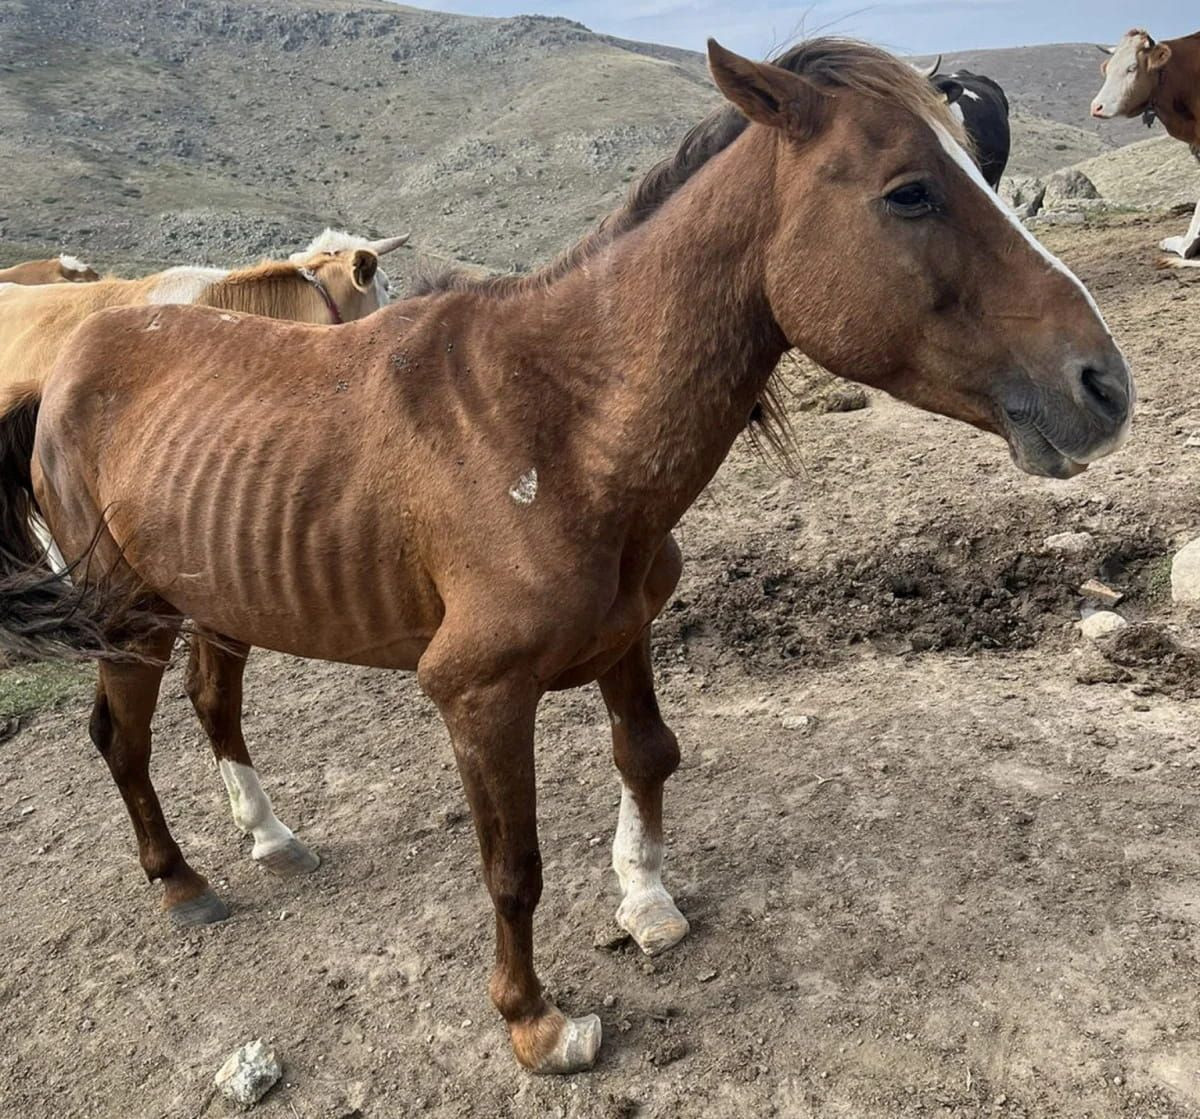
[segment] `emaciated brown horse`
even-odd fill
[[[598,681],[611,716],[614,757],[624,787],[612,856],[623,894],[617,918],[648,953],[670,948],[689,928],[663,884],[662,792],[680,752],[655,703],[648,628],[676,586],[681,558],[670,531],[711,478],[762,398],[782,351],[794,345],[829,369],[1002,436],[1025,471],[1065,478],[1121,445],[1129,422],[1133,381],[1087,291],[999,205],[960,143],[956,123],[920,76],[881,50],[823,39],[794,48],[772,65],[752,63],[710,42],[711,73],[731,105],[707,118],[604,226],[562,260],[530,278],[447,279],[439,289],[338,329],[264,321],[188,307],[105,311],[81,327],[46,385],[37,422],[32,484],[38,504],[84,584],[135,594],[154,627],[136,645],[142,659],[114,658],[105,598],[14,571],[0,600],[0,645],[39,652],[79,646],[104,655],[91,729],[132,814],[145,874],[164,883],[166,906],[193,921],[222,916],[224,909],[172,840],[149,778],[150,724],[162,671],[182,616],[222,642],[224,690],[192,696],[229,768],[256,840],[298,842],[280,832],[240,740],[240,650],[253,644],[314,658],[416,671],[446,723],[475,822],[496,919],[497,957],[490,988],[522,1065],[541,1072],[589,1068],[601,1039],[596,1016],[570,1020],[544,998],[533,964],[533,915],[543,886],[535,811],[534,719],[544,692]],[[28,450],[32,400],[3,420],[0,441]]]

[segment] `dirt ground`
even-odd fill
[[[829,415],[796,412],[805,470],[784,480],[740,447],[680,528],[688,569],[655,639],[663,706],[683,742],[684,764],[668,786],[668,881],[692,924],[691,938],[653,962],[610,939],[617,893],[607,859],[619,796],[595,689],[549,698],[539,725],[541,820],[546,887],[537,922],[540,972],[564,1010],[600,1013],[605,1039],[595,1071],[567,1080],[531,1078],[516,1067],[486,993],[493,925],[447,740],[432,708],[409,677],[257,654],[248,673],[247,739],[280,814],[325,860],[313,877],[284,883],[258,871],[231,823],[221,784],[173,667],[156,724],[155,778],[178,841],[233,907],[229,922],[194,932],[173,931],[139,870],[126,812],[86,734],[86,697],[39,715],[0,747],[0,1112],[5,1116],[226,1116],[210,1082],[228,1052],[257,1035],[275,1044],[286,1074],[256,1113],[274,1119],[410,1116],[719,1117],[1082,1116],[1176,1117],[1200,1114],[1200,788],[1193,619],[1171,605],[1166,578],[1172,549],[1200,532],[1200,504],[1199,277],[1154,270],[1156,242],[1187,219],[1124,218],[1106,226],[1049,230],[1047,239],[1088,282],[1139,374],[1141,406],[1129,448],[1067,484],[1019,475],[999,441],[873,396],[869,409]],[[1119,609],[1138,627],[1104,648],[1078,637],[1079,583],[1095,576],[1127,593]],[[1095,549],[1077,557],[1046,553],[1041,540],[1063,530],[1091,532]]]

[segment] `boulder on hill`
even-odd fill
[[[1046,184],[1039,178],[1032,176],[1004,176],[1000,182],[999,193],[1002,200],[1022,219],[1034,216],[1041,210],[1046,190]]]
[[[1074,210],[1087,209],[1101,201],[1100,193],[1086,174],[1076,168],[1066,168],[1051,175],[1046,183],[1042,206],[1046,210]]]

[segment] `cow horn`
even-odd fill
[[[1096,48],[1102,53],[1109,56],[1115,54],[1115,47],[1107,47],[1096,43]]]
[[[934,62],[931,66],[924,68],[918,67],[914,67],[921,76],[927,79],[931,79],[937,73],[940,68],[943,56],[939,54]]]
[[[384,255],[408,243],[411,235],[407,233],[396,237],[382,239],[374,242],[369,243],[367,247],[378,255]]]

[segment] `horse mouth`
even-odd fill
[[[1023,417],[1018,419],[1006,413],[1005,417],[1004,432],[1014,463],[1024,472],[1032,475],[1064,480],[1075,477],[1087,469],[1088,463],[1074,459],[1059,449],[1042,431],[1034,419]]]

